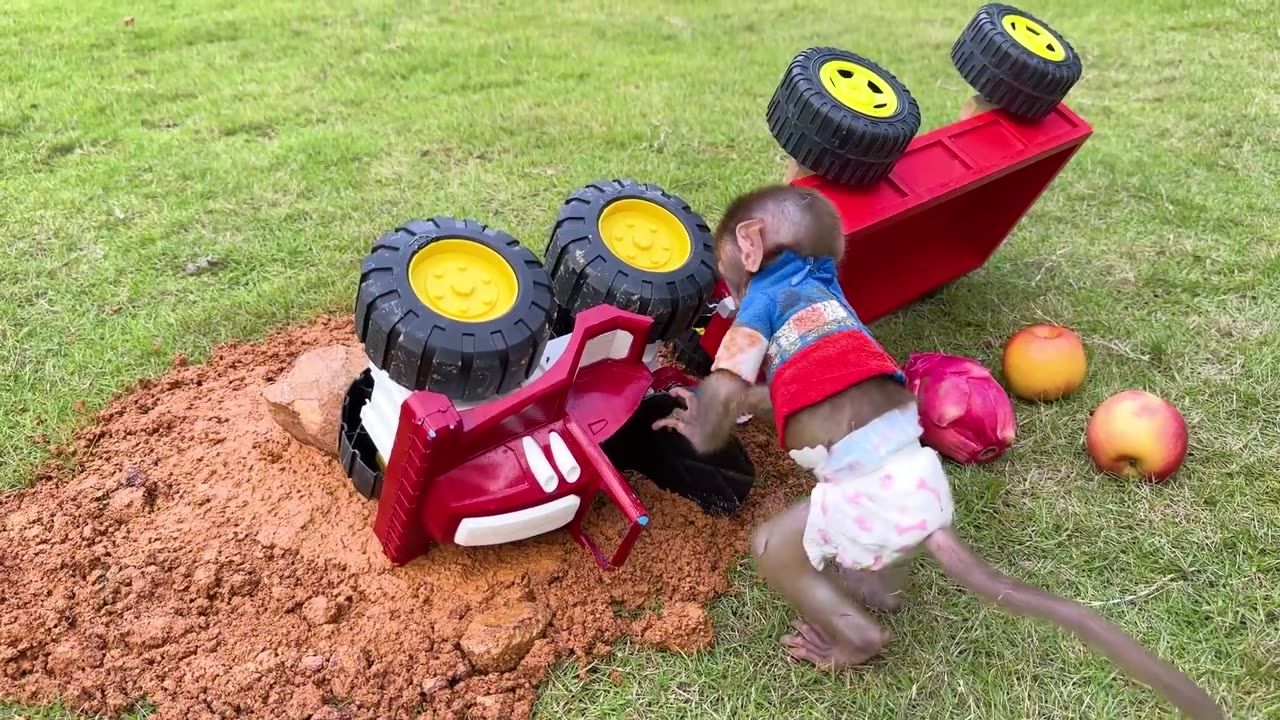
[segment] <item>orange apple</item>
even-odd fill
[[[1086,357],[1083,344],[1074,332],[1064,327],[1048,324],[1030,325],[1012,335],[1006,343],[1002,358],[1002,372],[1006,383],[1013,394],[1026,400],[1051,401],[1067,396],[1083,383],[1086,372]]]
[[[1099,469],[1112,474],[1159,483],[1172,475],[1183,463],[1188,447],[1188,433],[1184,418],[1171,403],[1153,394],[1139,390],[1128,390],[1111,396],[1096,408],[1088,423],[1086,435],[1087,451]]]

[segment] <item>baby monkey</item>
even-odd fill
[[[947,575],[985,600],[1009,611],[1055,623],[1109,658],[1134,679],[1152,687],[1192,719],[1209,720],[1223,717],[1214,701],[1181,672],[1156,657],[1120,629],[1082,605],[1005,576],[972,551],[951,528],[955,506],[939,455],[920,443],[919,411],[898,367],[859,320],[837,283],[837,266],[845,244],[836,209],[813,190],[791,186],[768,186],[737,198],[727,210],[715,233],[719,270],[739,308],[715,358],[711,374],[693,392],[680,394],[686,406],[654,424],[683,432],[699,452],[712,451],[727,442],[741,414],[772,414],[783,448],[818,479],[811,496],[758,526],[751,541],[761,574],[801,615],[782,642],[793,657],[827,668],[860,664],[879,654],[890,636],[865,609],[896,610],[909,559],[922,552],[934,558]]]

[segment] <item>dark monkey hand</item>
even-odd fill
[[[682,401],[685,407],[674,409],[670,415],[655,422],[652,427],[656,430],[663,429],[672,429],[688,436],[688,430],[690,426],[696,423],[695,417],[697,404],[696,395],[685,387],[676,387],[669,391],[671,395]]]
[[[703,454],[712,452],[724,446],[731,436],[745,399],[743,394],[749,389],[745,382],[729,373],[720,371],[712,374],[699,385],[696,393],[684,388],[675,388],[670,393],[685,404],[685,409],[675,409],[670,416],[654,422],[653,429],[670,429],[678,431],[688,439],[696,452]]]

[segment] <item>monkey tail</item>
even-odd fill
[[[1082,605],[1005,576],[976,554],[949,528],[942,528],[931,535],[922,543],[948,576],[985,600],[1013,613],[1048,621],[1070,631],[1094,650],[1106,656],[1132,678],[1155,689],[1193,720],[1222,720],[1222,709],[1183,673],[1155,656],[1116,626]]]

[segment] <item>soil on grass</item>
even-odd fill
[[[582,670],[623,638],[681,653],[706,648],[714,639],[704,605],[728,589],[727,572],[745,553],[750,525],[804,491],[808,482],[776,447],[770,428],[755,420],[742,431],[761,478],[747,507],[736,518],[716,518],[639,478],[631,478],[653,519],[624,568],[606,574],[563,532],[494,548],[438,547],[401,569],[388,565],[371,530],[376,505],[357,496],[334,459],[294,441],[270,419],[261,390],[305,350],[335,343],[355,344],[348,319],[327,318],[256,343],[224,345],[202,366],[175,362],[172,372],[117,399],[64,451],[78,471],[70,475],[51,470],[39,485],[0,497],[0,699],[41,704],[58,700],[79,710],[116,716],[144,700],[156,705],[158,718],[524,718],[530,714],[537,684],[560,659],[576,660]],[[588,529],[602,539],[620,537],[623,520],[603,507],[592,514]],[[509,646],[483,647],[501,641],[504,633],[514,634]]]

